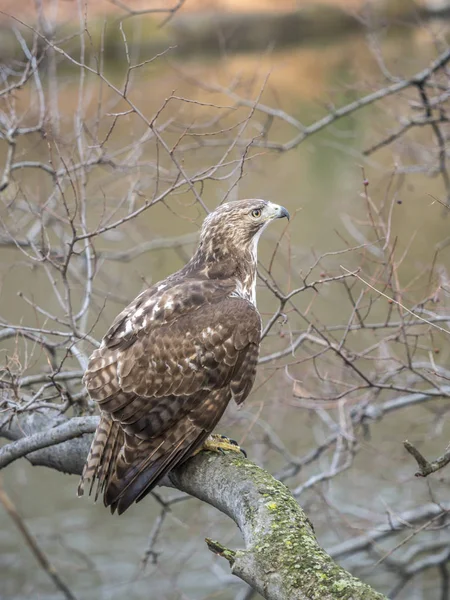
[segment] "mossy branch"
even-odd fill
[[[245,548],[241,550],[230,550],[219,543],[206,540],[210,549],[228,560],[233,574],[245,581],[268,600],[382,600],[386,598],[337,565],[318,544],[310,521],[286,486],[272,477],[269,473],[243,457],[229,454],[222,456],[209,452],[202,452],[171,473],[166,483],[208,503],[227,515],[237,524],[243,536]],[[68,473],[80,475],[90,445],[91,435],[84,435],[43,449],[40,437],[40,449],[26,456],[32,464],[47,466]],[[37,413],[12,420],[8,427],[0,428],[0,437],[16,440],[45,430],[49,437],[49,445],[55,442],[55,428],[51,429],[52,416]],[[56,429],[63,427],[70,437],[70,421],[60,422]],[[90,426],[94,426],[92,417],[88,417]],[[81,425],[78,418],[76,428]]]
[[[267,472],[245,458],[228,454],[224,456],[203,453],[190,460],[170,476],[172,483],[178,488],[214,506],[234,520],[243,534],[245,550],[231,551],[215,541],[210,549],[228,560],[233,574],[244,580],[268,600],[382,600],[384,597],[336,564],[328,554],[319,546],[311,523],[287,487],[275,479]]]

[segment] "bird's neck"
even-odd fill
[[[255,247],[248,248],[244,251],[241,250],[237,252],[219,250],[206,253],[202,247],[200,246],[192,258],[182,270],[184,275],[191,277],[196,277],[205,278],[213,280],[230,280],[235,286],[232,296],[245,298],[256,306],[256,244]]]
[[[251,302],[256,307],[256,262],[252,260],[253,261],[243,261],[239,264],[239,268],[236,277],[236,288],[235,295],[242,297]]]

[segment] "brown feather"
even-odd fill
[[[96,430],[78,487],[78,496],[84,495],[84,482],[90,480],[89,496],[92,492],[96,479],[97,481],[97,488],[95,501],[105,484],[108,476],[114,468],[114,464],[116,457],[115,448],[123,443],[123,435],[120,429],[119,423],[114,422],[112,418],[104,412],[101,416],[100,422]]]
[[[249,394],[255,378],[261,331],[261,319],[253,303],[256,272],[256,235],[262,227],[250,215],[255,208],[264,212],[269,203],[257,200],[220,207],[205,220],[197,253],[183,269],[142,293],[116,317],[98,349],[92,354],[84,379],[88,392],[101,408],[101,419],[80,481],[79,494],[83,493],[85,481],[97,482],[97,494],[103,493],[105,504],[121,514],[134,502],[143,498],[168,472],[188,458],[201,445],[215,427],[232,397],[240,404]]]
[[[212,394],[210,398],[190,413],[184,419],[180,419],[167,436],[163,436],[149,441],[143,441],[136,448],[135,443],[136,438],[127,436],[127,440],[131,445],[126,444],[125,450],[119,457],[116,468],[116,476],[112,478],[105,492],[104,499],[106,506],[110,505],[113,513],[117,508],[119,515],[130,506],[132,502],[141,500],[154,486],[161,479],[172,469],[194,453],[197,448],[201,446],[222,415],[230,399],[230,393],[226,390],[221,390]]]

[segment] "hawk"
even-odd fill
[[[139,502],[172,469],[184,461],[204,446],[232,398],[240,405],[249,394],[255,379],[261,332],[261,319],[256,306],[255,296],[258,240],[265,227],[274,219],[290,216],[284,207],[258,199],[223,204],[204,219],[197,251],[182,269],[144,291],[117,316],[97,349],[92,353],[83,381],[91,398],[99,404],[101,416],[79,484],[78,495],[83,495],[85,480],[91,480],[89,494],[97,481],[96,499],[103,492],[104,505],[121,514],[134,502]]]

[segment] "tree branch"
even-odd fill
[[[4,468],[15,460],[38,450],[60,444],[63,442],[82,436],[84,434],[94,432],[98,423],[98,417],[74,417],[68,421],[51,429],[35,433],[29,436],[23,437],[11,444],[8,444],[0,450],[0,469]]]
[[[286,486],[275,479],[268,473],[243,457],[221,456],[209,453],[200,453],[173,472],[164,484],[177,488],[213,506],[233,519],[243,534],[245,550],[229,550],[217,542],[208,541],[209,548],[227,559],[231,565],[232,573],[246,582],[268,600],[361,600],[383,600],[384,597],[337,565],[318,544],[311,523]],[[98,422],[98,417],[85,417],[66,420],[62,416],[56,420],[48,411],[15,416],[8,424],[0,427],[0,436],[15,441],[4,449],[7,464],[27,451],[35,450],[26,456],[32,464],[45,466],[73,474],[81,474],[92,436],[84,434]],[[68,439],[77,433],[80,437]],[[49,423],[57,426],[49,429]]]
[[[406,440],[403,444],[406,450],[413,456],[417,463],[420,470],[415,473],[416,477],[425,477],[443,468],[450,463],[450,447],[446,450],[444,454],[431,462],[427,460],[413,444]]]

